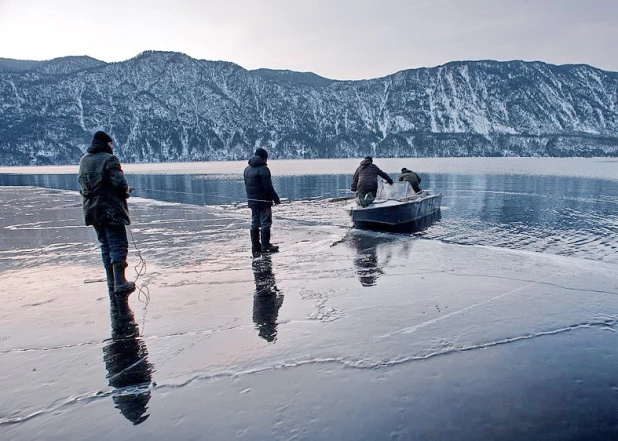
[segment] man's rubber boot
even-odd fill
[[[252,256],[255,257],[259,257],[261,254],[260,232],[258,229],[257,229],[252,229],[250,230],[252,249]]]
[[[113,269],[111,264],[107,264],[109,265],[105,265],[107,283],[108,291],[110,295],[114,293],[115,289],[114,284],[114,276]]]
[[[126,263],[113,263],[114,285],[114,294],[129,294],[135,290],[135,283],[126,280],[125,273]]]
[[[358,197],[357,202],[362,208],[366,207],[372,203],[374,199],[372,193],[367,193]]]
[[[279,252],[279,247],[271,244],[270,241],[270,229],[265,229],[263,228],[261,232],[261,252],[264,253],[274,253]]]

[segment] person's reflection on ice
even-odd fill
[[[384,274],[378,264],[377,249],[378,242],[373,236],[362,234],[352,235],[351,241],[356,251],[356,255],[354,259],[354,266],[360,282],[363,286],[368,287],[376,285],[379,275]]]
[[[272,263],[270,255],[264,255],[259,259],[253,259],[252,266],[256,288],[254,293],[253,312],[253,320],[258,331],[259,336],[270,342],[275,342],[277,335],[277,323],[278,313],[283,301],[283,296],[278,290],[272,270]]]
[[[124,296],[115,296],[115,301],[110,302],[111,336],[103,348],[104,360],[108,373],[107,377],[110,386],[115,387],[112,396],[115,406],[126,419],[137,425],[145,421],[150,415],[146,413],[148,409],[147,405],[150,399],[150,386],[153,369],[151,364],[147,361],[148,353],[144,340],[139,337],[139,329],[128,303],[128,298]]]

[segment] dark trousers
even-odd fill
[[[128,252],[128,243],[125,225],[93,225],[96,232],[98,240],[100,244],[103,263],[106,268],[111,265],[117,263],[122,263],[126,264]]]
[[[270,230],[272,223],[272,208],[270,206],[263,208],[251,208],[251,230],[257,230],[261,228],[262,230],[266,229]]]
[[[270,246],[271,229],[272,221],[272,210],[270,206],[263,208],[251,208],[252,214],[252,218],[250,230],[251,235],[252,247],[252,252],[258,252]]]

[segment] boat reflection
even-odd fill
[[[284,297],[277,288],[274,275],[272,271],[272,261],[270,255],[264,255],[259,258],[253,259],[252,263],[255,285],[253,308],[253,320],[258,331],[258,335],[267,341],[272,342],[276,341],[277,335],[277,322],[279,310],[283,302]]]
[[[353,229],[346,234],[342,241],[352,247],[355,251],[353,262],[355,273],[362,286],[371,287],[376,285],[380,276],[386,274],[386,269],[391,265],[397,266],[413,264],[414,256],[411,249],[416,239],[415,235],[386,233],[357,229]]]
[[[110,302],[111,336],[103,348],[104,362],[108,373],[107,377],[110,386],[114,387],[112,398],[115,406],[125,418],[135,425],[141,424],[151,415],[147,413],[147,406],[151,396],[150,387],[153,371],[153,367],[148,361],[148,352],[144,341],[139,335],[139,329],[128,303],[128,298],[114,298]]]

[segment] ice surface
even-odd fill
[[[249,209],[240,205],[206,206],[162,203],[145,199],[129,199],[132,216],[129,276],[140,262],[133,240],[146,262],[146,273],[137,280],[142,290],[129,297],[130,314],[110,323],[110,305],[93,230],[82,225],[80,199],[76,192],[0,186],[0,285],[3,293],[0,308],[0,440],[130,439],[353,440],[409,439],[464,440],[495,439],[614,439],[618,430],[617,350],[618,270],[614,259],[597,260],[490,246],[469,246],[432,238],[440,224],[419,235],[397,235],[351,230],[342,202],[319,200],[293,201],[274,208],[273,240],[282,252],[258,259],[250,258]]]

